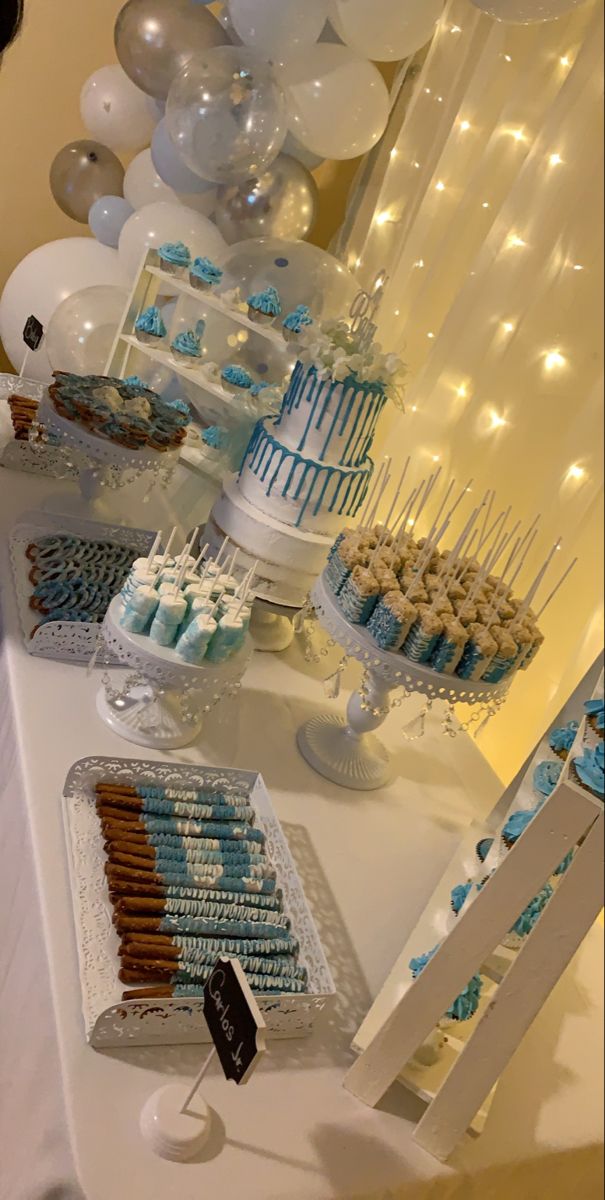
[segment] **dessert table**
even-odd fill
[[[29,657],[22,643],[7,552],[8,533],[22,511],[39,507],[55,486],[52,481],[4,470],[0,474],[2,656],[0,662],[0,980],[2,1007],[0,1026],[0,1200],[199,1200],[204,1194],[251,1200],[343,1200],[358,1197],[452,1200],[459,1197],[595,1197],[601,1193],[603,926],[594,926],[502,1078],[483,1137],[465,1141],[448,1164],[438,1163],[415,1145],[411,1136],[420,1105],[398,1084],[373,1111],[342,1089],[342,1079],[353,1058],[349,1044],[471,819],[484,817],[499,797],[500,784],[466,734],[450,740],[429,724],[423,741],[402,746],[399,726],[407,719],[402,710],[389,716],[383,736],[397,763],[393,783],[367,795],[326,783],[296,752],[296,729],[316,712],[345,702],[326,702],[321,684],[323,665],[308,664],[297,642],[279,657],[255,653],[238,697],[210,713],[195,743],[184,750],[141,753],[141,757],[260,770],[289,842],[336,982],[337,998],[308,1039],[269,1042],[269,1052],[247,1086],[236,1090],[213,1065],[202,1088],[214,1115],[211,1137],[197,1160],[182,1166],[156,1158],[138,1134],[139,1113],[148,1096],[166,1080],[194,1078],[204,1047],[182,1046],[95,1051],[84,1042],[76,951],[61,811],[61,790],[71,763],[87,755],[132,756],[132,749],[98,719],[95,702],[99,679],[80,666]],[[166,497],[158,494],[140,511],[127,488],[121,495],[134,525],[167,524]],[[176,479],[171,498],[187,497],[188,527],[203,518],[207,497],[192,505],[192,479]],[[356,687],[358,668],[351,666],[346,682]]]

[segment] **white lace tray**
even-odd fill
[[[0,465],[8,468],[62,479],[78,477],[78,467],[72,460],[74,456],[62,448],[41,443],[15,440],[10,410],[7,402],[10,395],[16,393],[40,403],[45,390],[43,383],[8,373],[0,373]]]
[[[10,536],[10,555],[21,627],[26,650],[31,654],[65,662],[88,663],[97,647],[101,625],[82,622],[47,622],[32,633],[39,621],[39,614],[31,608],[29,603],[33,588],[29,576],[32,564],[26,557],[26,549],[31,542],[41,536],[51,534],[65,534],[93,540],[108,540],[120,545],[132,545],[136,553],[132,556],[148,554],[155,533],[144,530],[106,524],[68,516],[48,514],[40,511],[31,511],[23,514]],[[106,665],[119,665],[119,660],[104,648],[99,659]]]
[[[225,792],[250,787],[257,825],[265,832],[267,852],[277,873],[277,884],[283,892],[284,909],[291,920],[292,931],[300,943],[300,961],[308,970],[309,993],[256,996],[272,1037],[292,1038],[310,1034],[315,1018],[336,991],[310,909],[299,880],[292,856],[261,776],[255,772],[93,756],[74,763],[64,785],[64,817],[80,974],[83,1013],[87,1040],[96,1048],[136,1045],[198,1043],[211,1041],[204,1018],[202,998],[121,1001],[124,985],[118,980],[118,938],[112,923],[112,914],[104,870],[105,858],[102,833],[95,806],[94,787],[99,779],[113,779],[123,785],[144,784],[195,789],[213,787]]]

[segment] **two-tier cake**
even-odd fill
[[[310,328],[302,337],[300,356],[287,387],[279,415],[262,418],[256,425],[246,451],[239,475],[228,480],[213,508],[205,536],[213,544],[227,536],[242,550],[242,566],[259,559],[257,594],[285,605],[300,606],[322,568],[336,533],[345,521],[354,519],[367,494],[373,467],[370,451],[380,416],[389,397],[396,389],[395,379],[402,365],[394,355],[383,355],[378,344],[363,346],[362,339],[343,322]]]

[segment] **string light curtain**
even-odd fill
[[[505,504],[513,501],[517,516],[542,514],[541,549],[562,533],[561,570],[576,553],[581,559],[567,586],[544,616],[545,645],[530,672],[520,674],[502,711],[480,735],[482,749],[503,778],[512,774],[542,729],[545,711],[555,717],[562,690],[575,685],[603,644],[602,579],[602,472],[603,376],[601,342],[603,322],[602,1],[590,1],[567,17],[545,24],[518,27],[495,22],[464,0],[450,1],[402,111],[395,104],[386,143],[364,166],[363,187],[354,193],[337,249],[368,287],[384,266],[390,277],[379,316],[379,340],[402,355],[412,371],[405,416],[395,418],[383,434],[404,453],[413,453],[418,479],[435,463],[462,482],[472,476],[476,495],[491,485]]]

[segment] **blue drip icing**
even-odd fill
[[[328,508],[329,513],[336,509],[343,484],[347,484],[344,499],[340,505],[339,514],[354,515],[366,494],[373,467],[371,460],[353,472],[344,467],[323,464],[315,460],[307,460],[296,451],[288,449],[268,432],[263,419],[259,422],[252,435],[244,462],[263,484],[269,479],[266,494],[270,495],[285,462],[289,457],[292,461],[287,477],[280,490],[282,497],[290,495],[290,489],[298,474],[295,490],[291,498],[296,502],[304,493],[305,486],[309,483],[308,491],[296,522],[297,526],[301,524],[313,498],[318,481],[324,475],[319,499],[315,502],[314,515],[319,512],[332,481],[337,480]]]

